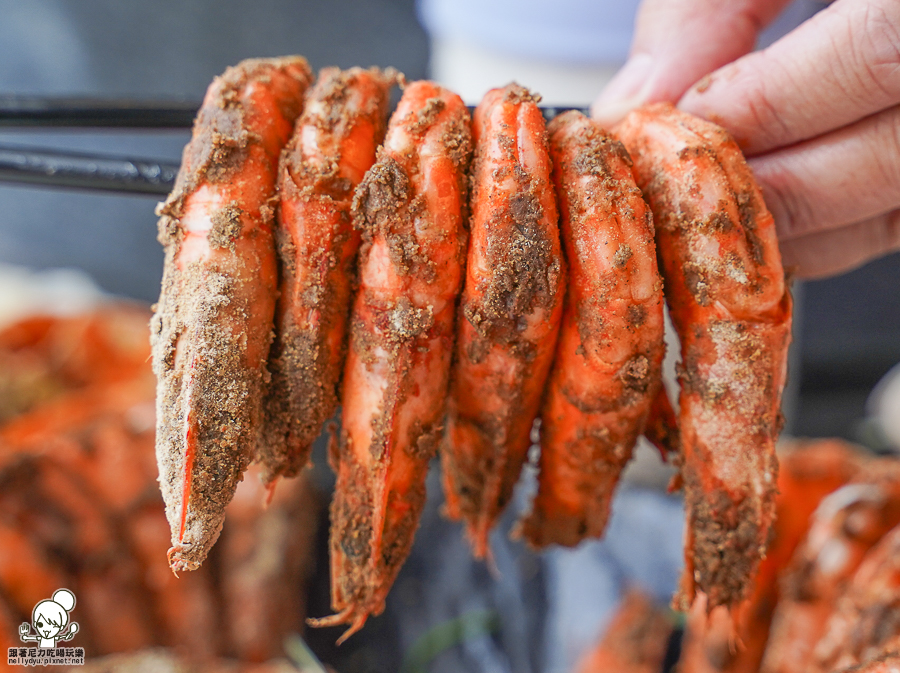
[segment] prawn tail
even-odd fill
[[[167,553],[167,559],[170,569],[177,578],[179,572],[196,570],[201,564],[192,558],[195,554],[193,549],[193,545],[179,543],[172,546]]]
[[[306,623],[310,626],[315,628],[341,626],[339,625],[349,624],[349,626],[335,643],[340,646],[350,637],[362,629],[368,618],[369,612],[365,610],[361,610],[355,605],[350,605],[338,613],[322,618],[307,618]]]
[[[488,537],[498,514],[501,490],[503,485],[503,442],[496,445],[472,422],[459,416],[452,409],[450,413],[451,420],[445,440],[442,461],[445,500],[445,513],[449,519],[465,522],[466,537],[470,540],[474,557],[480,560],[485,558],[488,551]],[[484,458],[493,454],[495,458],[491,461]]]

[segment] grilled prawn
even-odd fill
[[[260,454],[264,480],[272,486],[279,475],[293,476],[307,464],[313,441],[318,437],[323,423],[334,414],[337,406],[337,389],[345,348],[345,334],[360,235],[352,226],[350,213],[353,191],[372,164],[385,132],[389,88],[396,78],[394,71],[322,69],[317,83],[307,97],[305,108],[279,166],[279,204],[276,235],[281,268],[280,295],[276,309],[276,332],[268,363],[271,379],[265,403],[265,437]]]
[[[563,235],[569,266],[569,282],[561,334],[542,412],[539,485],[532,512],[522,526],[528,542],[538,547],[553,543],[573,546],[586,537],[599,537],[605,529],[614,488],[643,430],[654,399],[661,394],[661,368],[665,350],[662,285],[657,267],[651,215],[632,176],[631,163],[623,145],[582,114],[572,111],[557,117],[549,126],[555,185],[559,194]]]
[[[810,670],[813,666],[816,643],[820,641],[838,643],[834,638],[823,638],[830,617],[840,597],[876,543],[900,522],[900,467],[895,460],[886,459],[870,462],[848,483],[823,499],[813,515],[806,538],[795,554],[782,583],[782,595],[774,614],[770,638],[761,669],[769,673],[791,673]]]
[[[553,356],[562,311],[564,274],[557,219],[558,214],[544,120],[535,97],[515,83],[489,92],[475,111],[473,132],[475,143],[470,239],[465,284],[459,311],[458,334],[442,460],[448,516],[465,520],[476,558],[485,556],[489,531],[512,495],[530,444],[530,433]]]
[[[839,599],[822,638],[815,648],[814,665],[806,669],[826,673],[849,666],[866,663],[887,652],[897,653],[900,646],[900,526],[886,534],[866,555],[856,571],[843,596]]]
[[[289,137],[312,74],[305,60],[298,57],[245,61],[215,80],[208,91],[194,127],[193,138],[184,151],[182,167],[172,194],[159,208],[159,231],[166,255],[162,292],[152,324],[153,365],[157,378],[157,453],[161,486],[173,541],[168,557],[174,571],[198,568],[221,531],[225,507],[257,449],[266,358],[269,348],[275,304],[277,274],[272,229],[272,206],[279,153]]]
[[[409,552],[425,499],[425,478],[430,460],[436,452],[443,417],[453,340],[456,302],[461,284],[466,240],[463,219],[466,197],[466,174],[471,151],[469,114],[458,95],[425,81],[409,84],[392,118],[378,160],[365,176],[354,197],[354,225],[362,230],[359,288],[351,313],[349,346],[342,397],[343,425],[339,442],[334,442],[329,457],[338,479],[331,511],[331,563],[333,616],[310,622],[319,626],[351,624],[342,641],[363,626],[369,614],[382,612],[386,595]]]
[[[719,605],[734,606],[745,597],[764,555],[773,518],[777,465],[774,444],[781,425],[780,400],[785,377],[791,318],[791,299],[785,284],[773,219],[736,143],[720,127],[686,114],[667,104],[654,104],[632,112],[617,130],[632,157],[638,181],[653,211],[667,300],[682,345],[680,421],[687,519],[686,564],[679,600],[686,608],[698,589],[707,594],[709,610]]]
[[[697,672],[712,670],[728,673],[758,673],[768,642],[782,639],[787,634],[781,626],[771,630],[773,613],[792,598],[784,599],[780,592],[783,573],[806,535],[814,512],[821,501],[850,480],[863,466],[863,457],[853,446],[837,440],[819,439],[796,441],[779,447],[778,494],[776,498],[776,516],[772,539],[749,596],[733,613],[721,608],[708,615],[702,601],[695,602],[689,615],[678,670]],[[791,654],[807,654],[810,647],[795,629],[783,643]],[[837,532],[845,518],[829,521],[832,533]],[[806,664],[792,670],[806,671]]]

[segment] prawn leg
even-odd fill
[[[489,92],[475,111],[473,130],[475,144],[472,209],[465,285],[459,309],[458,333],[442,462],[448,516],[465,521],[475,556],[482,559],[488,551],[488,534],[510,499],[530,447],[530,435],[554,352],[563,305],[564,267],[557,223],[558,215],[544,121],[535,96],[519,85],[513,84]]]
[[[677,423],[677,418],[665,386],[661,385],[651,404],[649,414],[644,431],[645,438],[658,450],[663,461],[673,460],[676,465],[680,451],[680,436]],[[680,477],[676,475],[675,484],[680,483]],[[671,487],[670,490],[677,490]]]
[[[631,162],[623,145],[579,112],[568,112],[556,118],[549,126],[554,178],[560,199],[562,231],[569,267],[568,293],[558,348],[542,412],[540,472],[532,512],[523,522],[523,534],[535,548],[554,543],[572,547],[587,537],[600,537],[606,527],[614,488],[644,428],[653,402],[662,387],[661,370],[664,353],[662,284],[657,267],[651,215],[632,176]]]
[[[385,141],[375,165],[369,170],[354,197],[354,225],[362,230],[359,289],[350,316],[350,340],[342,396],[342,430],[339,444],[331,448],[330,459],[338,477],[331,513],[331,551],[332,605],[339,614],[309,622],[318,626],[350,624],[341,641],[362,627],[369,615],[382,613],[386,596],[410,550],[425,500],[425,479],[431,457],[435,456],[444,412],[453,342],[456,303],[462,279],[466,239],[463,218],[466,200],[466,177],[471,148],[469,113],[459,97],[433,83],[422,81],[409,84],[390,122]]]
[[[173,571],[198,568],[218,536],[224,519],[224,510],[251,459],[255,458],[260,431],[261,405],[275,306],[277,273],[272,228],[276,173],[279,155],[291,132],[312,74],[305,60],[299,57],[244,61],[215,80],[206,94],[172,194],[158,209],[160,240],[167,249],[162,291],[151,325],[154,371],[157,376],[157,456],[160,472],[160,483],[174,542],[168,556]]]
[[[337,407],[337,390],[345,353],[345,337],[360,236],[351,224],[352,193],[375,160],[376,149],[384,138],[390,87],[396,79],[395,71],[326,68],[321,71],[317,84],[311,90],[291,141],[282,156],[279,172],[280,203],[277,216],[276,240],[281,271],[280,294],[276,308],[276,331],[268,363],[271,379],[265,402],[265,434],[260,453],[264,481],[272,487],[279,476],[294,476],[308,463],[312,444]]]

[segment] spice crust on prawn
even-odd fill
[[[271,337],[277,278],[272,229],[276,170],[279,154],[302,107],[302,95],[312,77],[308,64],[300,57],[246,60],[212,82],[197,118],[191,142],[187,146],[173,193],[159,208],[159,238],[166,250],[162,291],[151,325],[153,367],[158,380],[156,449],[162,492],[174,543],[168,554],[172,570],[192,570],[199,566],[219,535],[224,518],[224,510],[250,461],[255,457],[260,433],[263,385],[267,377],[265,363]]]

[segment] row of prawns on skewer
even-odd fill
[[[715,126],[661,105],[636,112],[621,126],[621,142],[577,112],[565,113],[545,128],[537,97],[515,83],[489,93],[475,112],[474,125],[460,97],[431,82],[411,82],[386,126],[388,89],[402,78],[393,71],[323,69],[315,88],[305,60],[296,57],[245,62],[212,83],[174,192],[161,208],[160,234],[168,252],[162,294],[153,323],[154,365],[159,379],[157,452],[173,542],[169,560],[174,570],[195,569],[216,540],[228,501],[249,462],[259,460],[271,493],[279,476],[293,476],[308,462],[311,444],[341,402],[343,427],[328,452],[338,478],[332,510],[332,602],[337,614],[317,624],[351,624],[346,637],[383,609],[385,597],[410,549],[425,499],[425,477],[430,460],[441,450],[448,515],[464,521],[477,556],[488,554],[488,533],[510,498],[529,449],[533,421],[542,417],[539,490],[520,531],[532,545],[571,544],[603,533],[615,484],[642,432],[665,453],[676,450],[679,426],[690,527],[684,597],[689,602],[698,587],[715,606],[736,604],[763,554],[772,515],[779,400],[791,314],[771,218],[736,145]],[[684,347],[678,422],[662,387],[663,283],[657,268],[657,243],[673,317]]]

